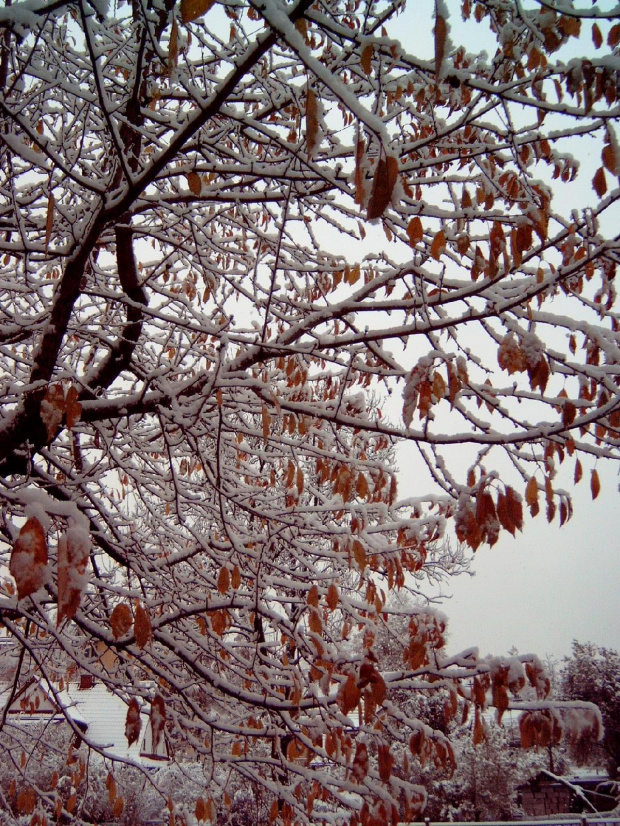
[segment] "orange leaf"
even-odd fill
[[[122,796],[118,796],[115,801],[113,807],[113,814],[116,819],[120,818],[124,810],[124,800]],[[68,805],[67,807],[66,807],[69,812]]]
[[[446,247],[446,240],[445,233],[441,229],[435,236],[432,243],[430,252],[432,257],[436,260],[439,260]]]
[[[412,218],[407,228],[407,233],[410,245],[412,247],[423,240],[423,230],[422,223],[419,217],[417,216]]]
[[[237,591],[241,584],[241,576],[239,566],[235,565],[232,572],[231,581],[232,588]]]
[[[348,674],[345,682],[341,685],[337,695],[337,702],[343,714],[347,715],[356,708],[360,700],[361,693],[352,674]]]
[[[352,552],[355,560],[361,572],[364,570],[367,564],[367,559],[364,547],[358,539],[354,539],[352,546]]]
[[[118,639],[126,634],[131,628],[133,624],[133,619],[131,611],[128,605],[121,603],[114,608],[110,617],[110,622],[113,635],[115,639]]]
[[[129,746],[138,741],[141,729],[140,710],[139,704],[136,698],[132,698],[128,706],[125,725],[125,735]]]
[[[591,489],[592,499],[594,500],[598,497],[601,488],[600,481],[598,473],[596,469],[593,469],[591,476]]]
[[[526,503],[531,507],[537,504],[538,500],[538,487],[535,476],[531,476],[526,487],[525,495]]]
[[[134,632],[137,645],[142,649],[152,641],[152,629],[150,617],[148,611],[138,603],[135,608]]]
[[[262,404],[262,409],[261,413],[262,419],[262,431],[264,440],[268,441],[270,433],[270,416],[266,406]]]
[[[9,566],[9,570],[16,583],[19,600],[33,594],[47,582],[49,574],[47,565],[48,559],[48,552],[45,531],[38,519],[31,516],[23,526],[12,550]]]
[[[367,211],[367,219],[372,220],[381,217],[385,211],[391,200],[392,195],[398,176],[398,160],[390,155],[379,159],[373,180],[373,187]]]

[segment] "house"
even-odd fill
[[[6,685],[0,693],[0,709],[4,709],[6,703],[11,702],[6,716],[14,723],[25,725],[43,720],[67,725],[67,717],[82,734],[83,738],[76,734],[76,748],[82,739],[88,744],[102,750],[106,756],[144,766],[158,766],[169,758],[168,746],[164,736],[154,750],[149,713],[143,708],[140,715],[141,725],[138,740],[129,747],[125,732],[128,705],[122,698],[108,689],[103,683],[95,681],[91,674],[82,674],[78,682],[73,682],[62,688],[50,685],[41,678],[33,677],[11,698],[11,687]]]
[[[559,777],[543,770],[534,778],[519,789],[519,802],[527,816],[539,817],[563,813],[587,813],[612,811],[618,804],[618,798],[611,793],[610,784],[607,778],[601,776],[581,777]]]

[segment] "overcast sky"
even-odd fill
[[[542,657],[550,655],[560,658],[570,653],[573,638],[620,650],[620,502],[616,467],[598,463],[602,486],[598,499],[592,501],[587,473],[574,491],[574,516],[562,529],[557,520],[549,526],[542,507],[540,514],[532,520],[526,507],[524,530],[514,538],[502,530],[498,543],[492,548],[481,546],[473,557],[474,576],[462,575],[451,579],[444,590],[453,596],[442,603],[441,609],[448,617],[448,651],[454,653],[467,647],[478,646],[481,654],[505,655],[514,645],[520,654],[532,652]],[[408,449],[399,450],[399,494],[406,495],[407,488],[419,485],[417,461],[407,461]]]

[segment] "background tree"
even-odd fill
[[[592,762],[604,763],[612,778],[617,778],[620,774],[620,657],[615,650],[574,641],[571,656],[566,658],[561,674],[560,691],[563,698],[567,700],[585,700],[595,703],[600,709],[605,730],[601,743],[581,742],[578,737],[572,745],[571,754],[579,763]]]
[[[474,42],[481,23],[495,42],[491,58],[451,43],[445,4],[434,6],[432,59],[422,59],[388,34],[402,3],[210,1],[61,2],[6,6],[0,66],[0,453],[4,627],[51,682],[53,649],[134,701],[152,700],[156,732],[191,748],[205,771],[199,816],[229,807],[232,778],[272,795],[272,820],[304,822],[335,811],[368,825],[419,813],[425,793],[405,771],[405,754],[425,749],[449,770],[450,746],[390,702],[390,692],[407,688],[445,692],[451,710],[473,698],[458,685],[480,676],[476,707],[488,689],[502,707],[525,683],[471,652],[448,659],[443,652],[444,619],[420,610],[407,622],[403,666],[382,676],[373,649],[378,628],[388,622],[387,595],[441,569],[442,539],[451,529],[470,549],[521,529],[524,506],[562,524],[571,516],[570,493],[558,483],[557,470],[570,456],[576,482],[588,471],[594,498],[601,484],[591,461],[619,458],[618,330],[614,284],[619,242],[601,229],[618,200],[617,57],[620,29],[596,3],[559,13],[543,5],[527,11],[499,0],[463,5],[464,42]],[[554,204],[552,189],[577,177],[582,142],[600,152],[590,207],[572,212]],[[389,448],[401,439],[415,444],[433,487],[399,494]],[[403,404],[386,416],[372,397],[403,392]],[[532,660],[530,687],[544,706],[545,680]],[[115,666],[103,665],[93,641],[115,650]],[[354,627],[363,634],[363,649],[355,654],[348,641]]]

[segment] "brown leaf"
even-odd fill
[[[228,591],[230,587],[230,573],[227,567],[225,565],[221,567],[218,578],[217,585],[218,592],[222,595],[225,595]]]
[[[113,815],[115,819],[120,818],[124,810],[124,800],[122,796],[118,796],[115,801],[113,807]],[[66,807],[68,812],[70,810]]]
[[[178,43],[178,25],[176,17],[174,17],[172,23],[171,31],[169,40],[168,55],[168,62],[167,66],[168,74],[171,75],[174,69],[177,67],[179,50]]]
[[[363,69],[366,75],[370,75],[372,68],[372,60],[374,53],[374,47],[372,43],[369,43],[363,48],[360,62]]]
[[[264,405],[262,405],[261,413],[262,421],[262,428],[263,438],[266,443],[269,439],[270,433],[270,416],[267,407]]]
[[[607,191],[607,186],[605,172],[604,168],[600,167],[595,174],[592,181],[593,188],[599,198],[603,197]]]
[[[48,443],[54,438],[61,423],[65,412],[65,399],[64,390],[62,384],[57,383],[49,385],[45,396],[40,406],[40,416],[42,421],[46,428]]]
[[[152,627],[150,617],[146,608],[137,603],[135,607],[134,633],[137,645],[143,650],[152,640]]]
[[[362,166],[362,162],[365,152],[365,141],[361,139],[357,141],[356,148],[355,179],[355,204],[362,205],[364,198],[364,179]]]
[[[307,151],[308,157],[312,157],[316,146],[319,131],[318,110],[318,104],[316,95],[313,89],[308,86],[306,100],[306,133]]]
[[[407,233],[411,247],[415,247],[415,245],[423,240],[423,227],[420,218],[417,216],[412,218],[407,227]]]
[[[446,245],[446,240],[445,233],[441,230],[437,232],[433,240],[430,251],[433,258],[438,261],[443,253],[445,249]]]
[[[597,470],[593,468],[591,476],[591,489],[592,499],[594,500],[598,497],[601,488],[599,476]]]
[[[55,202],[53,193],[50,191],[48,198],[48,201],[46,217],[45,246],[45,251],[47,252],[53,228]]]
[[[597,23],[595,22],[592,27],[592,39],[595,49],[599,49],[603,43],[603,39],[601,31]]]
[[[313,607],[318,608],[319,604],[319,594],[317,584],[313,584],[308,592],[306,600],[308,605]]]
[[[607,39],[607,43],[612,49],[616,47],[620,42],[620,24],[615,24],[609,31]]]
[[[75,386],[71,385],[67,392],[65,402],[65,414],[67,427],[71,429],[77,424],[81,417],[82,408],[81,404],[78,400],[79,392]]]
[[[437,80],[439,76],[445,55],[445,51],[447,36],[447,26],[445,18],[436,12],[436,17],[434,29],[435,68],[435,79]]]
[[[347,715],[356,708],[360,701],[361,693],[358,687],[354,676],[349,673],[345,682],[341,684],[337,696],[337,702],[343,714]]]
[[[530,478],[526,487],[525,496],[526,502],[528,506],[532,507],[537,504],[538,500],[538,487],[536,479],[534,476],[530,477]]]
[[[379,744],[378,747],[378,765],[380,778],[383,783],[388,783],[391,776],[392,770],[395,760],[393,754],[391,753],[389,745]]]
[[[131,628],[133,624],[133,618],[131,610],[128,605],[121,603],[114,608],[110,617],[110,622],[113,635],[115,639],[118,639],[125,635]]]
[[[363,743],[357,743],[356,750],[353,760],[351,774],[355,782],[361,783],[367,775],[369,762],[367,746]]]
[[[136,698],[132,698],[128,706],[125,727],[125,735],[129,746],[138,741],[141,729],[140,708],[139,704]]]
[[[352,545],[352,552],[355,560],[361,572],[364,570],[367,564],[367,559],[365,550],[362,544],[358,539],[354,539]]]
[[[209,11],[214,4],[215,0],[181,0],[180,11],[181,9],[181,22],[184,24],[191,22]]]
[[[231,577],[231,584],[233,589],[236,590],[241,586],[241,576],[239,567],[235,564]]]
[[[475,713],[474,729],[473,738],[473,744],[478,745],[482,743],[486,740],[486,734],[483,721],[481,716],[480,711],[478,706],[476,706]]]
[[[326,596],[326,602],[330,610],[334,611],[338,607],[339,601],[339,591],[337,586],[333,582],[329,587]]]
[[[192,171],[187,174],[187,181],[189,190],[197,197],[201,195],[202,187],[202,180],[199,174],[194,171]]]
[[[583,470],[582,465],[578,457],[575,462],[574,479],[574,483],[577,484],[581,479],[583,475]]]
[[[73,527],[68,529],[66,533],[59,538],[58,545],[58,601],[57,626],[65,619],[72,619],[80,605],[81,597],[88,580],[85,574],[91,545],[90,537],[87,531],[83,529]]]
[[[15,580],[18,594],[18,599],[22,599],[35,593],[48,581],[49,573],[47,565],[48,559],[48,552],[45,531],[39,520],[31,516],[23,526],[12,550],[9,566],[9,571]]]
[[[372,220],[381,217],[390,203],[398,175],[398,160],[390,155],[379,159],[373,180],[373,185],[370,199],[367,211],[367,219]]]

